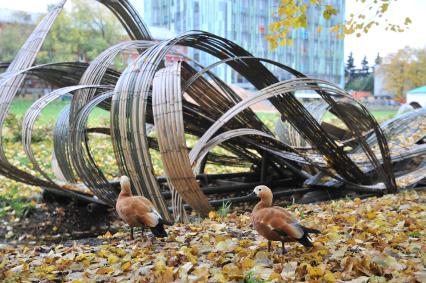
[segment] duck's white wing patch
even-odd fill
[[[160,217],[159,219],[158,215],[152,212],[146,214],[148,218],[149,223],[146,224],[150,227],[156,227],[158,225]]]
[[[162,219],[162,217],[159,213],[158,211],[153,208],[152,209],[152,213],[155,215],[157,219]]]

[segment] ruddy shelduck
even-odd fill
[[[302,226],[296,220],[288,211],[281,207],[277,206],[272,206],[273,198],[272,191],[267,186],[261,185],[254,188],[253,194],[257,195],[260,199],[260,202],[255,206],[252,212],[251,219],[255,230],[261,235],[268,240],[268,251],[271,251],[271,241],[280,241],[282,244],[282,254],[286,252],[284,242],[290,242],[297,241],[306,247],[311,247],[313,246],[310,240],[309,233],[313,233],[318,234],[320,231]]]
[[[133,196],[131,190],[131,184],[130,179],[126,176],[122,176],[120,179],[121,192],[116,203],[116,210],[121,219],[129,225],[131,229],[130,233],[130,237],[133,241],[133,227],[141,227],[143,232],[144,227],[149,227],[155,237],[166,237],[167,234],[164,228],[164,224],[169,224],[164,221],[162,217],[155,208],[151,201],[142,196]]]

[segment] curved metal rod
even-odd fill
[[[24,148],[26,154],[36,170],[42,175],[50,182],[53,184],[55,183],[44,170],[42,170],[34,156],[31,145],[31,136],[34,124],[37,118],[45,107],[49,105],[53,101],[68,93],[75,91],[79,89],[89,88],[106,89],[112,89],[112,86],[92,85],[85,85],[81,86],[74,86],[62,88],[54,91],[44,96],[32,104],[30,108],[26,112],[23,119],[22,130],[22,141]]]
[[[17,92],[25,77],[23,74],[16,75],[17,73],[30,67],[34,62],[36,55],[45,39],[50,28],[54,21],[61,11],[66,1],[62,0],[44,17],[26,41],[18,53],[18,54],[9,66],[4,74],[0,78],[0,173],[15,180],[33,185],[44,186],[51,186],[51,182],[46,182],[10,164],[6,156],[3,146],[3,140],[2,136],[4,123],[7,114],[11,104]]]
[[[258,62],[263,62],[271,64],[284,70],[288,72],[298,78],[307,77],[307,76],[300,72],[288,66],[278,62],[271,60],[271,59],[253,56],[236,56],[224,59],[214,63],[204,68],[191,77],[186,83],[182,90],[185,93],[189,87],[197,80],[206,73],[211,71],[212,69],[221,65],[240,60],[243,62],[246,60],[254,60]]]
[[[69,153],[69,145],[68,141],[69,135],[69,115],[71,106],[69,103],[63,110],[60,114],[56,121],[53,133],[53,144],[55,157],[59,168],[61,172],[61,177],[63,177],[64,181],[71,183],[77,183],[78,177],[77,177],[72,165],[72,161],[73,157]]]
[[[232,108],[224,115],[203,135],[190,153],[190,157],[192,164],[202,147],[213,135],[217,130],[225,124],[233,117],[246,108],[265,99],[285,93],[297,90],[319,90],[323,92],[326,92],[330,95],[345,95],[335,86],[325,81],[308,79],[295,79],[278,83],[272,86],[259,91],[257,95],[252,97],[249,97],[245,99],[237,105]],[[353,178],[348,181],[357,182],[357,179]],[[319,87],[319,84],[326,85]],[[349,158],[345,155],[347,159]]]
[[[124,165],[133,182],[141,194],[144,189],[148,195],[152,196],[158,207],[163,205],[162,211],[167,211],[163,204],[164,202],[159,192],[158,185],[152,173],[152,165],[147,144],[147,139],[144,127],[145,121],[145,114],[150,85],[156,71],[167,52],[176,44],[188,45],[210,53],[220,58],[220,50],[214,49],[207,49],[205,44],[211,41],[212,45],[219,41],[225,41],[241,55],[251,55],[239,46],[222,38],[203,32],[191,32],[171,40],[158,43],[157,45],[150,48],[141,55],[136,62],[127,68],[117,84],[113,99],[112,116],[113,138],[115,142],[114,150],[120,157],[120,163]],[[128,123],[127,118],[134,116],[136,123]],[[259,69],[267,71],[261,64],[254,63]],[[132,108],[128,107],[127,99],[131,99]],[[139,133],[138,135],[128,135],[128,132]],[[120,99],[117,94],[121,94]],[[202,214],[206,214],[205,210]]]
[[[140,41],[128,41],[122,42],[110,47],[97,56],[89,65],[80,80],[78,84],[83,85],[95,85],[100,84],[104,75],[118,54],[128,50],[137,49],[145,50],[146,49],[155,43],[150,41],[138,40]],[[70,121],[74,121],[78,111],[89,101],[94,97],[96,90],[94,89],[85,89],[76,92],[73,97],[71,103],[71,112],[69,117]]]
[[[70,140],[74,142],[73,146],[75,154],[72,162],[77,174],[86,186],[90,188],[97,197],[114,207],[117,196],[114,189],[109,182],[98,165],[96,163],[91,153],[87,136],[87,122],[92,111],[102,102],[112,97],[112,91],[109,91],[94,98],[81,109],[77,114],[75,122],[76,130],[70,133]]]
[[[211,210],[208,200],[201,190],[193,174],[188,157],[188,152],[185,139],[185,135],[183,123],[183,107],[182,102],[183,96],[180,90],[181,76],[181,64],[178,63],[166,68],[157,71],[153,83],[153,90],[152,99],[154,120],[161,156],[163,163],[172,197],[172,201],[173,215],[175,219],[185,219],[186,215],[182,204],[181,197],[195,209],[198,211]]]
[[[275,137],[262,131],[257,130],[253,129],[246,129],[242,128],[242,129],[231,130],[220,134],[209,140],[200,151],[194,160],[193,164],[193,168],[194,172],[198,172],[200,164],[204,158],[214,147],[219,145],[227,140],[237,137],[247,135],[257,135],[269,138],[275,140]]]

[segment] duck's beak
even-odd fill
[[[246,196],[246,197],[250,197],[250,198],[254,196],[255,196],[257,195],[253,192],[251,192],[251,193]]]

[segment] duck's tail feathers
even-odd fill
[[[321,233],[319,230],[315,229],[309,228],[302,226],[304,233],[303,237],[300,239],[298,239],[298,242],[302,244],[303,246],[308,247],[312,247],[313,245],[310,238],[309,233],[315,234],[319,234]]]
[[[164,220],[160,218],[158,223],[157,226],[153,227],[150,228],[152,233],[153,233],[155,237],[161,237],[163,238],[168,236],[168,235],[164,228],[164,224],[165,224]]]
[[[306,232],[301,239],[298,239],[298,242],[304,246],[307,247],[312,247],[313,245],[309,238],[308,239],[308,235]]]
[[[309,228],[302,226],[303,229],[305,233],[310,234],[308,233],[316,234],[320,234],[321,232],[319,230],[315,229]]]

